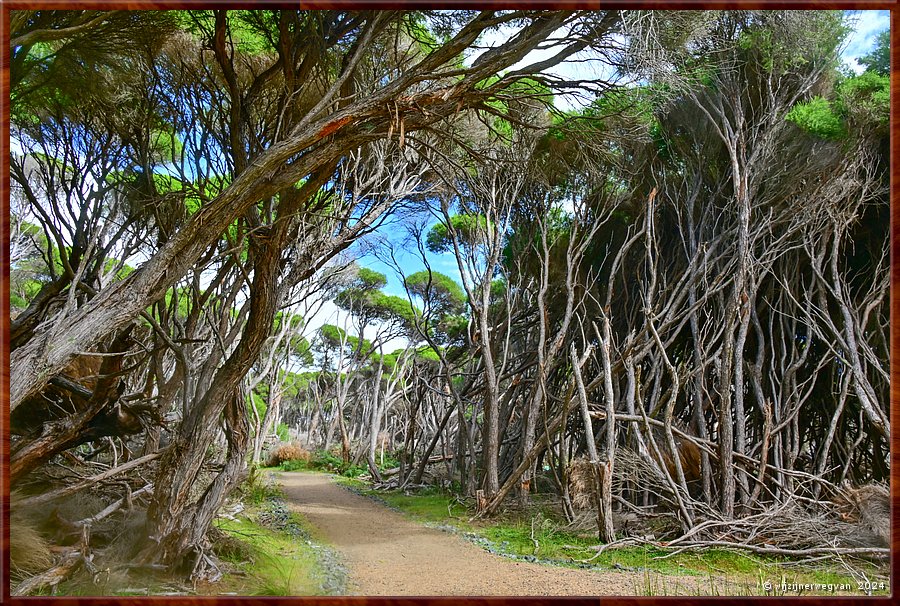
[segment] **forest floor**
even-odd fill
[[[347,594],[354,595],[431,596],[451,595],[562,596],[669,594],[673,595],[746,594],[748,590],[724,577],[680,575],[663,575],[653,571],[578,569],[515,560],[490,553],[456,534],[425,526],[373,500],[354,493],[336,483],[326,474],[298,472],[276,472],[275,479],[282,488],[288,505],[309,521],[314,539],[328,543],[341,555],[349,574]]]

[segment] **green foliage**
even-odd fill
[[[532,77],[502,78],[497,75],[493,75],[475,85],[477,89],[486,92],[488,96],[482,103],[483,120],[489,125],[491,138],[506,146],[513,138],[514,132],[514,123],[534,121],[535,116],[546,113],[546,108],[553,105],[553,95],[551,90],[546,84]]]
[[[367,467],[345,463],[342,458],[331,452],[320,450],[315,452],[310,460],[302,465],[287,465],[288,462],[282,464],[281,469],[285,471],[311,470],[316,471],[322,471],[337,474],[349,478],[354,478],[368,473]]]
[[[886,133],[889,120],[890,106],[890,79],[872,70],[856,76],[851,76],[840,81],[836,86],[836,99],[831,102],[820,96],[795,105],[785,118],[814,136],[824,139],[835,140],[845,138],[850,132],[867,135],[877,132]]]
[[[439,329],[445,335],[445,339],[449,342],[454,342],[463,338],[467,331],[469,319],[463,315],[450,314],[442,317],[439,323]]]
[[[335,303],[341,308],[365,315],[369,315],[374,312],[375,298],[380,294],[379,290],[386,285],[387,279],[384,274],[364,267],[357,267],[349,286],[335,296]]]
[[[762,12],[752,13],[745,17],[738,34],[738,47],[745,52],[745,60],[759,65],[766,73],[784,73],[802,68],[806,64],[825,61],[837,66],[837,48],[850,30],[844,19],[842,11],[818,11],[800,20],[783,19],[781,15]]]
[[[386,285],[387,281],[385,274],[376,271],[365,267],[359,267],[357,271],[357,280],[359,285],[355,287],[358,288],[368,290],[376,290],[382,288]]]
[[[187,318],[193,308],[192,301],[191,290],[186,287],[178,287],[167,291],[164,299],[166,308],[171,310],[173,298],[176,302],[175,312],[179,318]]]
[[[230,39],[238,51],[250,55],[275,52],[272,34],[278,30],[277,12],[273,11],[253,10],[229,10],[226,22]],[[201,39],[210,39],[214,33],[215,19],[213,11],[209,10],[192,10],[190,11],[175,11],[179,18],[179,24],[186,31]]]
[[[417,43],[422,54],[427,54],[435,50],[448,39],[442,35],[442,40],[438,40],[434,32],[429,28],[424,16],[421,12],[415,11],[408,11],[403,14],[400,25],[403,29],[404,33]]]
[[[404,284],[409,292],[418,296],[425,301],[435,311],[442,316],[446,314],[459,313],[465,309],[466,295],[461,286],[449,276],[439,272],[424,270],[412,274],[406,277]]]
[[[372,355],[372,365],[377,367],[377,364],[382,364],[387,372],[392,372],[395,370],[400,357],[403,353],[405,351],[401,349],[388,354],[381,355],[376,353]]]
[[[881,76],[889,76],[890,70],[890,30],[886,29],[878,34],[875,45],[872,51],[866,55],[858,59],[858,63],[866,67],[866,72],[873,72]]]
[[[244,501],[252,505],[258,506],[268,500],[277,498],[282,494],[277,487],[265,474],[255,467],[251,467],[246,480],[239,486],[239,491]]]
[[[290,437],[289,430],[289,426],[283,423],[278,423],[276,429],[276,434],[281,442],[285,442],[289,441]]]
[[[873,69],[854,77],[848,78],[838,85],[837,90],[839,101],[844,108],[848,119],[856,128],[865,133],[877,130],[887,133],[890,114],[890,78],[886,75],[881,75],[877,70]]]
[[[508,283],[505,278],[502,277],[492,280],[490,290],[492,300],[499,300],[505,298],[508,287]]]
[[[337,295],[334,302],[341,308],[352,312],[364,320],[364,324],[376,319],[391,322],[396,322],[408,328],[414,327],[417,318],[421,317],[421,312],[405,298],[386,294],[368,287],[346,289]],[[375,272],[370,272],[382,277],[384,276]]]
[[[273,332],[278,332],[282,328],[285,316],[289,317],[289,330],[293,330],[295,331],[301,329],[305,324],[303,317],[296,314],[287,314],[283,311],[278,311],[275,315],[273,323]]]
[[[273,322],[273,333],[278,333],[282,330],[285,317],[289,318],[289,337],[282,343],[282,347],[286,348],[298,360],[300,364],[307,366],[313,363],[313,359],[311,345],[307,339],[299,334],[305,323],[301,316],[294,314],[286,314],[286,312],[279,311],[275,315]]]
[[[545,83],[527,76],[514,80],[505,90],[506,93],[516,98],[526,98],[539,100],[543,105],[552,105],[554,98],[551,90]]]
[[[283,397],[289,400],[297,398],[300,393],[308,388],[310,383],[315,380],[320,374],[316,371],[311,371],[300,373],[295,373],[279,369],[279,379],[283,381],[282,386],[282,391]]]
[[[344,329],[330,324],[325,324],[318,329],[319,345],[328,350],[338,350],[343,347],[346,355],[358,355],[359,358],[364,358],[370,355],[373,351],[372,342],[364,338],[361,343],[359,338],[348,334]]]
[[[452,232],[456,232],[458,241],[465,246],[474,246],[478,239],[488,228],[488,220],[482,215],[464,214],[450,216],[449,226],[443,222],[435,224],[429,231],[426,237],[426,248],[433,253],[453,252]]]
[[[253,407],[260,419],[264,416],[267,409],[267,405],[264,397],[256,390],[252,390],[248,396],[248,407]]]
[[[17,290],[13,291],[13,284],[10,285],[10,302],[11,306],[21,309],[25,309],[39,292],[45,283],[36,279],[26,279],[15,286]]]
[[[297,459],[293,459],[282,462],[278,467],[280,470],[289,472],[298,471],[305,471],[311,469],[309,461]]]
[[[183,152],[183,143],[179,137],[175,133],[157,129],[150,131],[149,136],[150,152],[153,158],[163,163],[174,162],[180,158]]]
[[[311,365],[314,361],[312,353],[312,345],[305,337],[299,336],[295,336],[290,339],[288,344],[291,349],[292,355],[296,357],[301,365],[307,366]]]
[[[615,117],[629,117],[648,124],[652,120],[659,101],[660,95],[656,94],[656,86],[648,85],[619,89],[612,89],[604,93],[582,111],[581,115],[586,118],[594,118],[609,119]]]
[[[318,330],[319,337],[327,346],[334,347],[339,347],[347,340],[347,333],[340,327],[330,324],[323,324]]]
[[[26,299],[16,293],[10,292],[10,304],[11,308],[16,308],[22,310],[26,309],[29,303]]]
[[[399,322],[403,326],[410,330],[421,317],[422,313],[420,309],[411,304],[407,298],[393,295],[379,294],[374,300],[374,308],[379,318],[383,320]]]
[[[799,103],[792,108],[785,118],[816,137],[833,140],[842,138],[847,135],[840,118],[834,110],[831,103],[822,97],[816,96],[806,102]]]
[[[116,271],[112,281],[114,282],[123,280],[135,271],[135,268],[126,263]],[[117,259],[106,259],[104,266],[104,273],[108,273],[118,266],[119,262]]]
[[[428,345],[420,347],[416,349],[416,358],[420,360],[434,362],[440,362],[440,357],[438,351],[432,347]]]

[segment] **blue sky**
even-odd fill
[[[878,33],[890,27],[890,11],[877,11],[846,11],[849,23],[853,29],[847,39],[842,53],[845,63],[857,73],[864,69],[855,61],[872,50]],[[405,275],[425,269],[417,253],[407,253],[401,243],[407,235],[400,222],[392,221],[387,227],[378,231],[393,243],[391,247]],[[362,247],[355,247],[355,254],[359,255],[360,264],[385,274],[388,281],[384,291],[389,294],[407,297],[400,278],[393,267]],[[426,253],[432,270],[450,275],[460,282],[456,260],[451,253],[438,254]],[[320,314],[309,322],[308,329],[314,329],[323,323],[340,323],[342,314],[331,304],[325,306]],[[555,67],[555,72],[562,76],[584,76],[584,62]],[[502,32],[494,32],[481,42],[486,48],[505,41],[506,37]],[[526,65],[544,57],[548,53],[544,50],[525,57],[517,66]],[[558,107],[568,109],[584,100],[570,99],[556,99]],[[403,347],[406,343],[401,339],[393,339],[387,343],[385,351]],[[471,53],[467,60],[472,61],[479,52]],[[436,219],[431,219],[429,225],[435,224]],[[592,72],[599,69],[595,66],[590,68]]]
[[[849,36],[842,54],[846,63],[858,73],[864,69],[855,61],[872,50],[878,33],[890,28],[890,14],[888,10],[871,11],[846,11],[849,18],[854,21],[853,25],[854,30]]]

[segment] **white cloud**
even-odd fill
[[[566,80],[613,80],[616,71],[607,64],[593,51],[587,50],[573,55],[566,60],[550,68],[543,70],[543,73]],[[478,57],[489,49],[504,44],[520,30],[518,28],[504,25],[497,29],[484,33],[474,49],[467,50],[465,56],[465,65],[470,65]],[[559,110],[567,111],[586,106],[594,100],[589,94],[581,93],[555,94],[554,103]],[[513,71],[552,57],[560,51],[561,46],[557,45],[553,47],[533,50],[507,70]],[[563,26],[552,33],[547,39],[551,40],[565,40],[569,31],[569,26]]]
[[[852,11],[851,16],[851,24],[853,31],[848,35],[842,55],[846,64],[857,73],[861,73],[865,68],[856,60],[867,54],[873,49],[878,33],[890,27],[890,13],[886,10],[867,10],[865,11]]]

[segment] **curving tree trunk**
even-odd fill
[[[154,543],[144,553],[142,559],[182,568],[189,554],[202,555],[206,549],[201,539],[207,531],[214,511],[218,509],[228,492],[236,483],[243,468],[249,439],[249,418],[241,383],[259,354],[272,328],[278,298],[277,286],[280,237],[257,246],[253,263],[254,271],[249,300],[250,312],[239,343],[220,369],[205,394],[191,406],[173,441],[164,453],[157,472],[154,494],[148,512],[148,534]],[[219,418],[224,412],[229,450],[226,465],[196,504],[190,503],[191,491],[195,484],[206,456],[206,451],[219,430]]]

